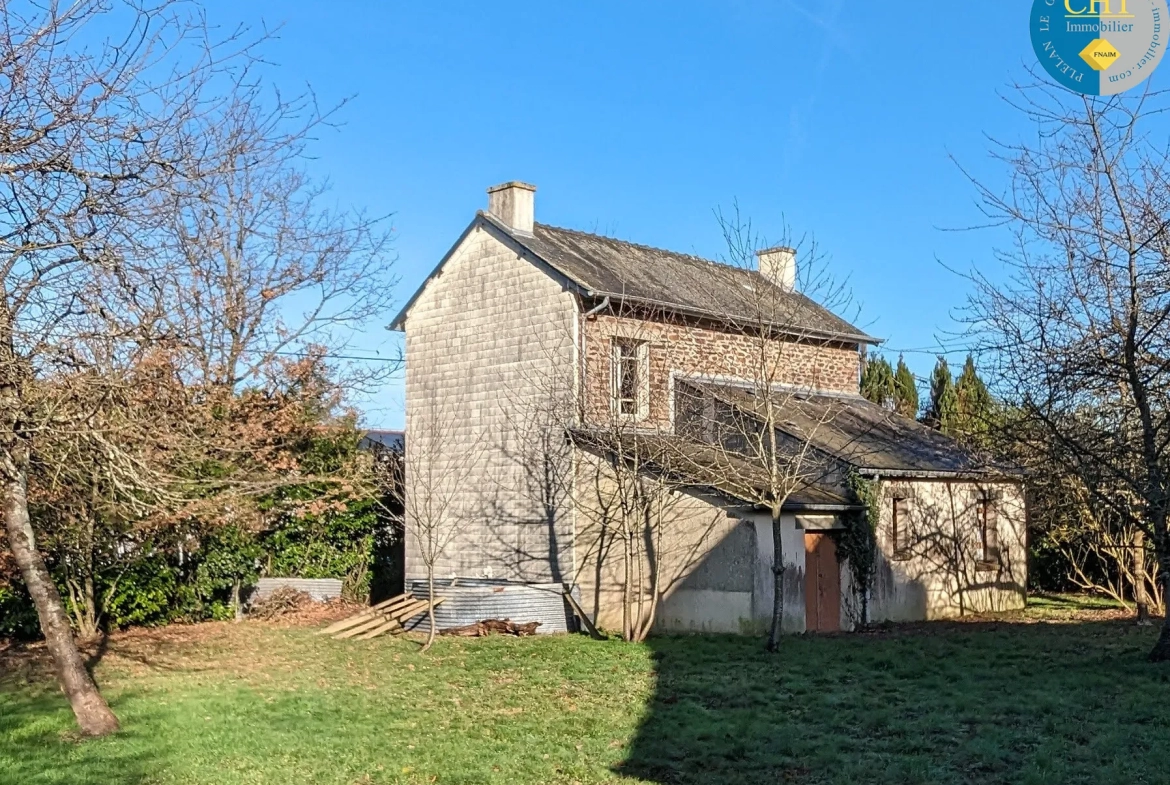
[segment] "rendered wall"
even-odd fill
[[[869,622],[931,620],[973,613],[1023,608],[1027,578],[1024,503],[1020,486],[918,481],[883,485],[887,508],[893,492],[915,494],[910,554],[893,559],[889,514],[885,514],[878,533],[879,554],[877,574],[869,600]],[[770,625],[774,595],[772,527],[769,516],[730,510],[711,498],[686,495],[664,529],[663,570],[670,575],[654,626],[656,632],[725,632],[765,635]],[[579,535],[582,599],[586,610],[603,628],[621,628],[623,571],[620,548],[600,549],[583,545],[597,542],[597,517],[584,514]],[[784,633],[805,631],[805,531],[797,526],[793,516],[785,515],[781,520],[784,555]],[[1001,553],[994,566],[980,563],[979,532],[975,515],[975,500],[987,490],[999,491],[997,523]],[[839,565],[842,584],[840,628],[848,630],[861,620],[847,561]]]
[[[674,493],[649,537],[657,554],[662,598],[656,610],[653,631],[663,633],[694,632],[764,634],[770,624],[774,597],[772,528],[770,518],[729,507],[718,499],[695,493]],[[602,629],[620,630],[622,626],[625,583],[624,537],[628,535],[612,513],[618,480],[606,462],[585,451],[578,458],[577,576],[583,608]],[[784,629],[787,633],[804,631],[804,539],[792,516],[782,518],[785,596]],[[631,603],[634,618],[648,618],[653,571],[646,546],[648,532],[640,530],[634,533],[640,560],[631,565],[631,596],[636,598],[638,585],[645,599],[640,608]]]
[[[881,551],[870,602],[870,621],[913,621],[953,617],[972,612],[992,612],[1022,608],[1025,604],[1027,579],[1026,512],[1022,486],[1011,484],[979,484],[967,482],[919,481],[883,483],[882,522],[877,535]],[[996,503],[1000,558],[993,563],[982,564],[980,534],[975,505],[982,492],[997,492],[1002,496]],[[911,496],[909,547],[904,555],[895,555],[891,532],[892,497],[898,493]]]

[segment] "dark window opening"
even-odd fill
[[[892,535],[894,554],[896,558],[908,558],[911,544],[910,539],[911,524],[910,517],[910,499],[903,497],[897,497],[893,499],[892,514]]]
[[[976,507],[977,517],[980,535],[981,553],[981,561],[987,564],[998,563],[1000,554],[998,539],[997,518],[997,512],[995,502],[987,497],[978,501]]]

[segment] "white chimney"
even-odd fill
[[[772,248],[756,251],[759,269],[761,274],[786,291],[794,291],[796,283],[796,250],[789,247],[779,246]]]
[[[489,201],[488,210],[492,216],[515,231],[532,234],[534,225],[534,200],[535,186],[517,181],[512,181],[488,188]]]

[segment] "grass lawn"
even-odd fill
[[[440,640],[431,654],[419,656],[415,642],[395,639],[343,643],[311,636],[312,628],[246,622],[126,633],[95,653],[97,676],[125,728],[116,738],[76,742],[68,707],[35,659],[8,656],[0,683],[0,784],[242,783],[500,783],[645,782],[668,783],[1170,783],[1170,667],[1143,662],[1157,632],[1099,618],[1069,624],[1082,611],[1062,598],[1048,598],[1023,617],[978,623],[920,625],[863,635],[790,638],[779,656],[766,655],[757,640],[726,637],[660,639],[638,646],[577,636]]]

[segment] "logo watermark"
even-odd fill
[[[1092,95],[1113,95],[1134,88],[1148,78],[1160,63],[1170,36],[1170,16],[1167,9],[1167,0],[1034,0],[1030,29],[1032,42],[1037,56],[1047,72],[1061,85],[1081,93]]]

